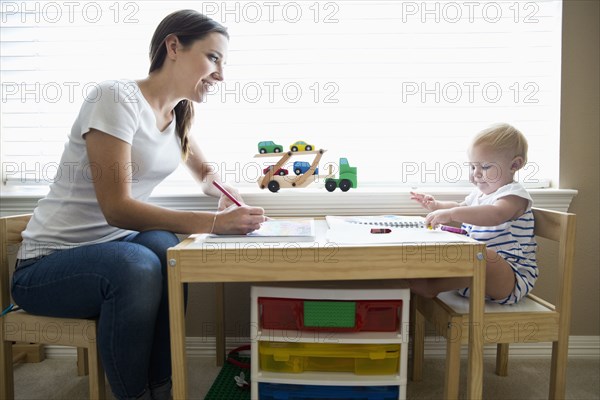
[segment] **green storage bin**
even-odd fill
[[[304,300],[304,327],[327,328],[354,328],[356,325],[356,302],[350,301],[314,301]]]

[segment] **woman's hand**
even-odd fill
[[[214,226],[211,233],[220,234],[246,234],[259,229],[261,224],[267,219],[264,214],[264,209],[259,207],[253,207],[244,205],[240,207],[236,205],[232,205],[225,209],[216,213],[214,222]]]
[[[219,192],[221,195],[219,199],[218,208],[219,211],[222,211],[236,204],[226,196]],[[243,204],[245,203],[241,195],[237,189],[231,186],[226,185],[222,185],[236,200]]]
[[[410,192],[411,196],[410,199],[413,200],[417,201],[421,206],[429,211],[434,211],[438,209],[438,202],[431,195],[414,192]]]

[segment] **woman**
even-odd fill
[[[214,232],[243,234],[256,230],[265,219],[263,209],[249,206],[236,207],[225,197],[220,198],[218,213],[170,210],[147,202],[152,190],[177,167],[181,158],[200,182],[206,194],[217,196],[221,194],[211,183],[216,178],[195,141],[189,134],[194,112],[192,102],[202,102],[212,84],[222,80],[228,41],[227,30],[216,22],[192,10],[182,10],[169,15],[159,24],[152,38],[150,53],[151,65],[148,77],[137,81],[114,81],[101,83],[84,103],[74,124],[61,160],[62,174],[51,186],[48,196],[40,201],[24,234],[13,280],[13,297],[22,308],[33,314],[76,318],[97,317],[100,356],[113,392],[118,399],[166,399],[170,398],[171,376],[166,261],[166,250],[179,242],[174,233]],[[237,198],[242,199],[233,188],[229,188]]]

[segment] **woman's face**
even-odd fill
[[[228,45],[228,38],[218,32],[212,32],[203,39],[194,42],[186,48],[181,48],[177,53],[177,78],[181,89],[185,98],[195,102],[200,102],[204,100],[209,91],[211,86],[224,78],[223,70],[227,55]]]

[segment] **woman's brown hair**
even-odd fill
[[[150,63],[149,73],[160,69],[163,65],[166,58],[166,54],[165,40],[170,35],[175,35],[181,44],[185,47],[192,45],[195,41],[203,39],[209,34],[215,32],[219,33],[229,38],[226,28],[217,22],[194,10],[181,10],[172,13],[163,19],[157,27],[152,38],[150,46]],[[182,153],[184,160],[188,157],[190,150],[188,137],[194,115],[194,107],[192,102],[188,100],[182,100],[175,106],[176,126],[178,135],[181,141]]]

